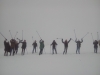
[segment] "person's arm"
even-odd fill
[[[77,44],[77,39],[75,41]]]
[[[81,39],[81,44],[83,41],[83,39]]]
[[[63,40],[62,38],[62,43],[64,43]]]
[[[71,40],[71,37],[70,40],[69,39],[68,44]]]

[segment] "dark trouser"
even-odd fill
[[[12,48],[11,47],[10,56],[13,50],[13,56],[15,54],[15,50],[16,49]]]
[[[36,47],[34,47],[32,53],[34,53],[34,49],[36,54]]]
[[[16,55],[18,51],[18,48],[15,49]]]
[[[22,53],[20,54],[24,55],[25,53],[25,48],[22,48]]]
[[[43,49],[40,49],[39,55],[43,53]]]
[[[57,54],[57,52],[56,48],[52,48],[52,54],[54,54],[54,49],[56,54]]]
[[[98,47],[94,47],[94,53],[98,53],[97,52]]]
[[[65,53],[66,55],[67,51],[67,48],[69,47],[65,47],[64,50],[63,55]]]
[[[76,52],[77,55],[77,51],[80,55],[80,47],[77,47]]]

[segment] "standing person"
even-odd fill
[[[32,53],[34,53],[34,48],[35,50],[35,54],[36,52],[36,48],[37,46],[36,39],[33,44],[31,45],[33,45],[33,49]]]
[[[7,39],[5,39],[4,42],[4,49],[5,53],[4,51],[4,56],[8,55],[6,54],[7,52]]]
[[[54,54],[54,49],[56,54],[57,54],[56,46],[57,44],[54,39],[51,45],[52,45],[52,54]]]
[[[82,41],[78,40],[77,42],[77,38],[75,41],[77,44],[76,54],[77,54],[77,50],[80,55],[80,50],[81,44],[83,41],[83,39],[80,40]]]
[[[97,53],[98,45],[98,41],[96,40],[93,42],[94,46],[94,53]]]
[[[17,54],[19,46],[19,45],[18,41],[15,41],[15,53]]]
[[[27,44],[25,39],[22,43],[21,41],[22,45],[22,53],[20,54],[24,55],[25,53],[25,51]]]
[[[64,45],[64,50],[63,55],[64,53],[67,54],[68,44],[71,40],[71,37],[69,41],[65,40],[65,41],[64,43],[62,38],[62,42]]]
[[[40,50],[39,54],[40,56],[43,52],[44,46],[44,41],[42,39],[39,41],[40,45]]]
[[[12,52],[13,50],[13,57],[15,53],[15,40],[13,39],[10,40],[11,45],[11,49],[10,56]]]
[[[99,44],[99,48],[100,46],[100,40],[98,42]]]

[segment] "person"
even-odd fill
[[[4,49],[5,53],[4,51],[4,56],[8,55],[6,54],[7,52],[7,39],[5,39],[4,42]]]
[[[78,51],[79,55],[80,54],[80,50],[81,44],[83,41],[83,39],[80,40],[82,41],[78,40],[77,42],[77,38],[75,41],[77,44],[76,55]]]
[[[5,49],[4,56],[8,56],[8,51],[10,53],[11,52],[10,49],[11,51],[10,46],[9,41],[8,43],[5,39],[4,43],[5,45]]]
[[[32,53],[34,53],[34,48],[35,50],[35,54],[36,52],[36,48],[37,46],[36,39],[33,44],[31,45],[33,45],[33,49]]]
[[[99,44],[99,48],[100,46],[100,40],[98,42]]]
[[[39,54],[40,56],[43,52],[44,46],[44,41],[42,39],[39,41],[40,45],[40,50]]]
[[[15,40],[13,39],[10,40],[11,45],[11,49],[10,56],[12,52],[13,50],[13,57],[15,53]]]
[[[15,41],[15,53],[17,54],[19,46],[19,45],[18,41]]]
[[[62,42],[64,45],[64,50],[63,55],[64,53],[67,54],[68,44],[71,40],[71,37],[69,41],[67,41],[67,38],[64,43],[62,38]]]
[[[22,43],[21,41],[22,45],[22,48],[21,46],[22,50],[21,54],[24,55],[25,53],[25,51],[27,44],[25,39]]]
[[[98,45],[98,41],[96,40],[93,42],[94,46],[94,53],[97,53]]]
[[[54,54],[54,49],[56,54],[57,54],[56,46],[57,44],[54,39],[51,45],[52,45],[52,54]]]

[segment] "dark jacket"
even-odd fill
[[[75,40],[75,41],[77,44],[77,48],[80,48],[81,46],[81,42],[82,44],[83,40],[79,41]]]
[[[15,49],[16,51],[19,47],[19,43],[16,42],[15,45]]]
[[[22,48],[24,48],[25,49],[27,45],[27,43],[25,42],[21,42],[22,44]]]
[[[44,43],[41,39],[39,43],[40,43],[40,49],[43,49],[44,47]]]
[[[99,47],[98,46],[98,41],[94,41],[93,43],[95,48]]]
[[[68,41],[63,42],[63,38],[62,40],[62,44],[63,43],[65,47],[68,47],[68,43],[69,43],[71,39]]]
[[[34,47],[35,49],[37,47],[37,43],[35,42],[32,44]]]
[[[52,45],[52,48],[56,48],[57,43],[54,41],[53,41],[51,45]]]
[[[13,40],[10,40],[11,46],[11,48],[15,48],[15,40],[11,39]]]

